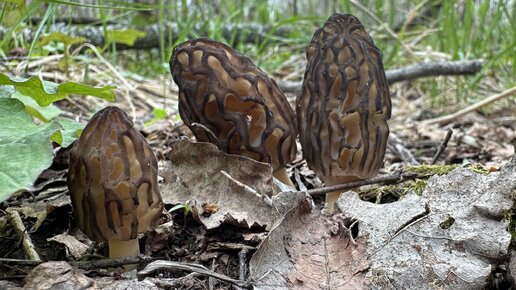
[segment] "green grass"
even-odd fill
[[[284,64],[295,56],[304,57],[304,47],[310,40],[316,28],[320,26],[333,11],[354,14],[362,21],[383,53],[385,68],[392,68],[429,60],[454,60],[482,58],[486,61],[482,73],[472,77],[453,77],[442,80],[421,80],[421,89],[430,97],[433,104],[471,102],[481,97],[475,94],[479,84],[486,80],[486,76],[495,76],[499,87],[510,87],[515,84],[516,66],[516,26],[514,1],[466,0],[460,6],[457,1],[435,0],[416,0],[399,1],[393,0],[331,1],[303,1],[295,8],[278,0],[275,5],[268,5],[267,1],[238,0],[234,1],[220,1],[220,8],[211,1],[198,0],[190,1],[157,0],[155,4],[129,3],[122,1],[98,0],[93,4],[85,5],[67,1],[33,1],[14,18],[11,13],[20,7],[10,3],[4,3],[0,17],[0,21],[5,24],[10,14],[10,31],[15,32],[27,25],[25,20],[32,16],[44,16],[45,22],[39,24],[41,32],[59,16],[71,16],[76,11],[83,9],[93,11],[107,28],[107,20],[128,21],[128,25],[159,23],[161,45],[157,51],[143,52],[118,52],[113,44],[109,52],[112,60],[144,76],[156,78],[158,74],[167,74],[167,63],[174,45],[190,38],[204,36],[227,43],[250,57],[260,66],[271,73],[284,68]],[[245,44],[242,40],[244,35],[237,35],[236,30],[228,37],[223,34],[223,27],[230,24],[235,25],[253,23],[273,28],[261,42]],[[33,47],[34,43],[18,38],[15,33],[11,33],[0,42],[0,53],[4,55],[14,47]],[[175,22],[180,29],[178,35],[164,35],[164,24]],[[286,26],[296,28],[286,37],[275,37],[274,30]],[[451,85],[454,99],[443,94],[443,88]],[[53,10],[44,10],[44,7],[59,6]],[[165,39],[173,39],[175,43],[166,43]],[[140,66],[143,60],[147,66]],[[429,56],[427,52],[432,52],[434,56]],[[62,9],[69,6],[74,9]]]

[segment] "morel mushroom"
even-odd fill
[[[308,164],[327,185],[345,183],[360,179],[365,179],[376,175],[383,161],[389,130],[387,122],[391,113],[391,104],[388,85],[383,66],[381,53],[358,19],[351,15],[335,14],[328,19],[324,26],[316,31],[306,51],[307,65],[301,91],[296,100],[298,127],[300,131],[300,140],[305,158]],[[326,195],[328,211],[332,212],[340,191]]]
[[[145,139],[133,126],[126,113],[119,108],[111,106],[98,111],[86,126],[70,152],[70,165],[68,175],[68,185],[75,215],[79,228],[91,239],[97,241],[108,241],[110,258],[139,255],[138,234],[143,233],[153,228],[163,209],[163,205],[157,182],[157,159]]]
[[[185,42],[175,47],[170,63],[173,78],[179,88],[179,112],[182,119],[199,141],[208,141],[214,143],[224,152],[246,156],[272,165],[274,176],[283,182],[292,185],[284,166],[295,158],[296,150],[295,140],[297,133],[294,114],[285,96],[274,81],[270,78],[248,58],[224,44],[205,38],[201,38]]]

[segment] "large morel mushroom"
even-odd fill
[[[380,51],[357,18],[351,15],[335,14],[329,18],[322,28],[317,30],[306,50],[307,64],[301,91],[296,100],[297,118],[303,154],[309,166],[328,185],[351,182],[355,180],[369,178],[376,175],[383,161],[389,130],[387,122],[391,113],[391,104],[388,85],[385,74]],[[331,213],[340,192],[327,194],[328,209]]]
[[[145,139],[133,126],[126,113],[119,108],[111,106],[103,109],[96,113],[84,129],[80,137],[74,145],[70,153],[70,166],[68,174],[68,185],[76,220],[80,229],[91,239],[97,241],[108,241],[110,258],[139,255],[138,234],[146,232],[153,228],[163,209],[163,205],[157,182],[157,159]]]
[[[292,185],[284,166],[295,158],[296,150],[295,140],[297,132],[294,114],[286,98],[275,82],[261,70],[248,58],[224,44],[205,38],[201,38],[185,42],[175,47],[170,63],[173,78],[179,89],[179,112],[182,119],[199,141],[215,143],[223,152],[246,156],[272,165],[274,176],[283,182]]]

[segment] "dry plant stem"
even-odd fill
[[[415,177],[411,175],[393,174],[395,175],[388,175],[378,176],[374,178],[346,183],[347,184],[338,184],[330,186],[314,189],[308,190],[307,193],[312,196],[318,196],[332,192],[337,191],[341,192],[344,190],[356,187],[373,184],[382,183],[392,183],[399,182],[410,179]]]
[[[11,208],[7,208],[6,212],[9,218],[11,224],[15,230],[18,236],[22,239],[22,243],[24,251],[28,259],[35,261],[41,261],[41,259],[35,248],[29,235],[17,210]]]
[[[147,276],[157,271],[162,270],[180,270],[193,272],[198,273],[202,275],[212,277],[222,281],[227,282],[240,287],[247,289],[252,289],[252,284],[248,282],[233,279],[225,275],[214,272],[201,265],[189,263],[185,263],[172,261],[159,260],[153,262],[149,264],[142,270],[137,273],[138,280],[143,280]]]
[[[295,188],[294,184],[292,183],[291,179],[290,179],[285,167],[282,167],[273,172],[273,176],[279,180],[280,181],[288,185],[293,188]]]
[[[450,127],[448,130],[444,140],[443,141],[440,145],[437,151],[432,160],[431,165],[434,165],[437,161],[438,157],[439,158],[446,148],[448,143],[451,138],[453,131]]]
[[[239,186],[247,192],[256,196],[263,200],[267,205],[272,206],[272,201],[268,196],[264,195],[261,194],[252,188],[235,179],[225,171],[221,171],[221,173],[231,181],[238,185]]]
[[[423,127],[431,124],[436,124],[443,125],[449,123],[462,116],[466,114],[476,110],[484,106],[503,98],[515,95],[516,93],[516,86],[497,94],[493,95],[477,103],[467,107],[452,114],[436,118],[423,121],[420,123]]]

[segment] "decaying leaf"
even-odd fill
[[[55,236],[46,240],[50,241],[54,241],[58,243],[60,243],[64,245],[66,250],[67,256],[71,255],[73,258],[77,259],[81,258],[88,249],[87,245],[77,240],[77,238],[67,233],[63,233]]]
[[[430,177],[421,197],[411,192],[398,202],[379,205],[361,201],[357,194],[348,192],[340,196],[337,206],[345,217],[358,220],[359,233],[357,240],[367,238],[367,253],[370,264],[368,275],[373,278],[373,289],[483,289],[494,268],[507,257],[511,236],[506,229],[509,222],[504,216],[512,207],[511,194],[516,187],[516,155],[498,172],[483,175],[476,173],[469,169],[459,168],[446,175]]]
[[[342,220],[331,220],[323,216],[313,208],[313,201],[309,196],[303,193],[285,192],[273,197],[275,220],[269,235],[253,256],[250,262],[250,275],[254,283],[254,289],[365,289],[372,282],[364,275],[369,266],[366,257],[366,236],[353,241],[349,230],[342,226]]]
[[[63,261],[57,262],[49,262],[43,263],[34,268],[28,275],[23,289],[59,289],[63,290],[72,289],[94,290],[99,289],[94,280],[86,276],[79,270],[75,268]]]
[[[192,207],[192,215],[209,229],[215,228],[225,222],[237,224],[245,227],[260,226],[265,226],[269,223],[270,215],[270,209],[261,198],[239,186],[235,181],[243,183],[262,195],[270,195],[272,191],[272,169],[269,164],[258,162],[246,157],[231,155],[222,152],[214,145],[210,143],[196,143],[176,140],[170,143],[171,150],[167,156],[169,158],[160,165],[160,175],[164,179],[160,185],[163,201],[169,204],[180,204],[189,203]],[[224,175],[221,171],[227,172],[234,180]]]

